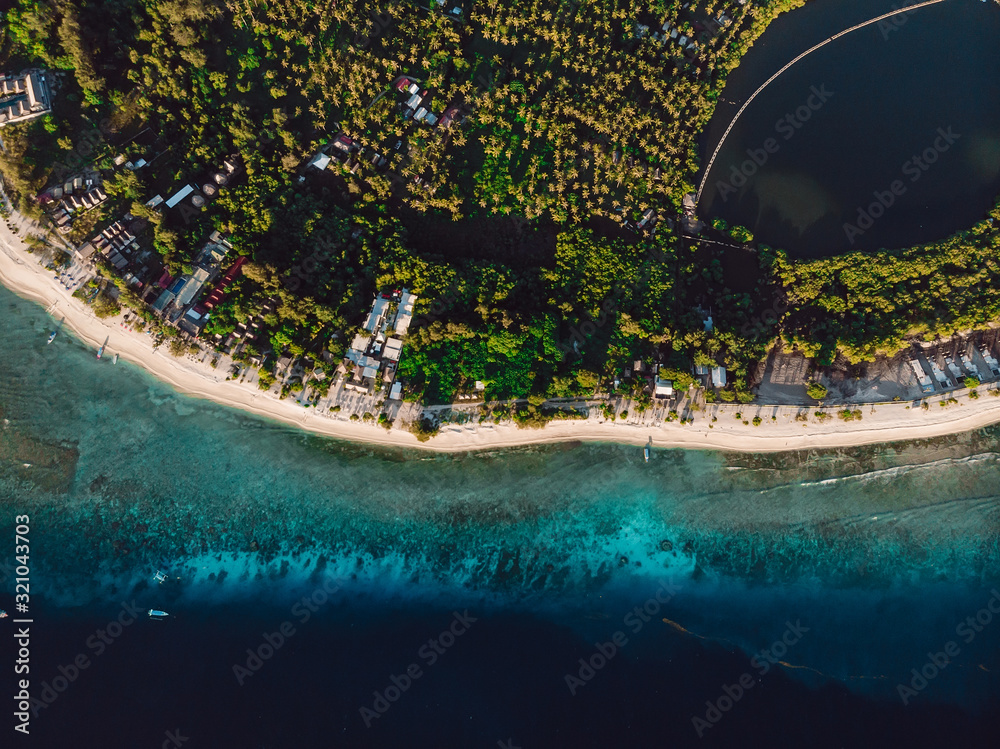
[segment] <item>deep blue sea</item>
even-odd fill
[[[782,747],[995,746],[1000,689],[1000,428],[915,444],[762,456],[658,449],[646,465],[639,448],[606,444],[570,445],[447,456],[361,446],[325,439],[177,394],[129,364],[102,360],[65,332],[47,347],[51,318],[0,287],[0,607],[14,613],[14,517],[30,517],[30,738],[14,733],[15,622],[0,619],[0,684],[6,704],[3,746],[135,748],[150,747],[523,747],[778,746]],[[170,612],[166,621],[150,620],[149,608]]]

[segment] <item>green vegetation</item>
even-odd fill
[[[420,297],[398,369],[408,401],[447,403],[482,380],[487,400],[532,399],[511,416],[521,426],[574,415],[540,407],[546,398],[588,397],[603,391],[638,397],[646,380],[631,373],[634,361],[662,364],[659,374],[681,394],[695,384],[690,365],[726,366],[729,385],[705,394],[707,401],[750,403],[753,372],[779,338],[826,365],[842,352],[852,363],[900,350],[910,334],[944,335],[1000,318],[1000,229],[989,220],[942,242],[911,249],[796,263],[764,245],[753,254],[685,240],[671,227],[700,169],[698,140],[732,69],[773,19],[805,0],[657,2],[623,4],[617,0],[480,0],[463,4],[461,23],[446,18],[436,4],[316,3],[276,0],[263,7],[240,0],[15,0],[6,15],[7,69],[36,65],[64,73],[52,115],[4,129],[0,171],[23,212],[41,215],[33,195],[86,167],[100,171],[109,200],[75,220],[68,240],[80,242],[128,212],[149,222],[140,239],[172,274],[187,273],[211,231],[224,231],[248,262],[214,310],[203,339],[221,341],[268,305],[249,356],[342,357],[377,291],[406,287]],[[149,209],[144,201],[215,173],[231,158],[240,168],[202,211]],[[104,271],[119,287],[118,303],[100,293],[92,300],[96,314],[116,314],[123,305],[159,329],[159,321],[110,267]],[[430,112],[454,114],[451,126],[430,127],[404,115],[398,77],[412,79]],[[359,159],[321,171],[303,164],[343,133],[365,148]],[[134,148],[153,162],[138,172],[114,167],[112,143]],[[650,36],[667,21],[697,42],[695,51]],[[715,218],[712,229],[739,244],[754,242],[751,231]],[[282,394],[329,391],[329,379],[283,383]],[[655,217],[655,232],[638,228],[647,210]],[[265,367],[258,387],[268,390],[276,379]],[[733,21],[723,28],[711,20],[724,10]],[[822,401],[826,388],[812,382],[809,395]],[[437,428],[421,422],[411,428],[421,437]],[[714,325],[706,331],[702,309],[711,309]]]
[[[811,381],[807,386],[806,391],[808,396],[813,399],[820,401],[826,398],[828,394],[828,389],[819,382]]]
[[[971,389],[977,387],[981,384],[980,380],[976,377],[972,376],[969,376],[964,379],[964,386]]]
[[[1000,203],[984,221],[945,240],[912,248],[874,253],[851,253],[832,258],[793,263],[781,252],[767,251],[764,260],[785,292],[790,309],[781,321],[785,338],[821,365],[831,364],[839,351],[855,364],[881,355],[891,356],[907,346],[906,336],[921,335],[928,339],[952,336],[956,331],[983,327],[988,322],[1000,319]]]

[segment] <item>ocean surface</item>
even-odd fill
[[[349,444],[318,437],[177,394],[126,362],[102,361],[66,332],[46,346],[53,321],[38,307],[0,291],[0,539],[0,607],[14,612],[14,536],[16,515],[30,517],[32,747],[341,747],[979,746],[994,745],[1000,704],[1000,612],[1000,530],[998,428],[914,444],[760,456],[657,449],[647,465],[637,446],[578,444],[446,456]],[[10,706],[16,649],[11,618],[0,621],[0,685]],[[149,608],[170,612],[163,622],[148,618]]]
[[[850,32],[804,58],[775,79],[743,112],[718,155],[702,196],[699,213],[749,227],[759,241],[787,250],[792,257],[821,257],[857,250],[904,247],[940,240],[985,218],[1000,192],[1000,8],[994,0],[947,0]],[[706,164],[738,109],[758,87],[798,55],[840,31],[912,3],[901,0],[811,0],[805,6],[778,17],[730,75],[715,114],[702,140],[701,159]]]

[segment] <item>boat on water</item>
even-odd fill
[[[167,579],[165,574],[157,570],[154,575],[154,579],[161,585]]]
[[[0,609],[0,618],[6,618],[8,615],[5,610]]]
[[[649,463],[650,455],[650,449],[647,445],[644,449],[644,456],[645,462]]]
[[[53,342],[57,335],[57,331],[53,331],[48,338],[47,343],[50,344]]]
[[[97,353],[96,357],[99,361],[101,359],[105,350],[106,346],[108,342],[108,338],[106,340],[99,349]]]
[[[119,359],[119,355],[117,352],[114,357],[113,362],[115,364],[117,364]]]
[[[164,618],[170,615],[166,612],[158,610],[150,609],[148,612],[148,616],[155,619]]]

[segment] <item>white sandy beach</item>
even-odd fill
[[[795,421],[799,406],[748,404],[709,405],[708,410],[694,413],[694,424],[665,423],[650,412],[610,423],[594,408],[588,420],[553,421],[542,429],[521,429],[513,424],[444,424],[439,435],[424,443],[398,425],[390,431],[374,424],[350,421],[345,414],[326,415],[259,391],[256,385],[225,379],[226,373],[186,357],[176,358],[164,350],[154,351],[149,335],[132,332],[120,326],[120,317],[100,321],[27,252],[24,243],[0,222],[0,282],[19,295],[43,305],[73,333],[96,350],[108,338],[108,352],[140,366],[184,394],[207,399],[331,437],[377,444],[451,452],[569,441],[609,441],[643,445],[762,452],[851,446],[901,440],[921,439],[968,431],[1000,421],[1000,397],[989,397],[986,385],[979,387],[980,397],[972,400],[964,389],[947,395],[957,398],[960,405],[938,406],[941,396],[933,396],[928,411],[905,402],[858,406],[864,415],[861,421],[845,422],[836,417],[820,422],[812,415],[807,423]],[[764,420],[760,427],[742,423],[759,415]],[[733,417],[739,411],[743,419]]]

